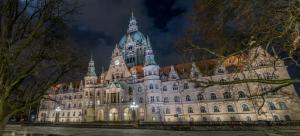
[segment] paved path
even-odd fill
[[[275,130],[257,131],[183,131],[161,130],[139,129],[116,129],[94,128],[83,128],[61,127],[53,127],[31,126],[24,126],[12,125],[14,126],[9,126],[8,125],[7,130],[12,130],[22,132],[34,133],[43,134],[66,135],[79,136],[300,136],[300,130],[279,130],[273,131]]]

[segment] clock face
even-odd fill
[[[119,60],[115,60],[115,65],[119,65],[120,63],[120,61]]]

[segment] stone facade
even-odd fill
[[[265,120],[269,121],[290,120],[299,120],[298,98],[294,86],[290,85],[281,89],[277,92],[269,93],[263,97],[253,95],[262,93],[276,86],[259,83],[243,83],[232,85],[216,85],[204,88],[194,81],[203,81],[207,80],[220,81],[239,81],[242,79],[254,79],[258,78],[275,79],[290,79],[287,69],[282,60],[277,60],[266,51],[260,47],[252,49],[249,53],[230,57],[221,63],[215,60],[206,60],[183,64],[179,64],[162,68],[156,64],[149,38],[138,31],[137,22],[132,14],[127,33],[115,47],[112,54],[111,63],[107,70],[103,70],[98,77],[95,72],[94,61],[90,60],[87,74],[82,81],[55,85],[49,89],[49,97],[55,101],[51,101],[46,99],[41,101],[41,105],[39,110],[38,121],[65,122],[83,122],[106,121],[135,121],[160,122],[195,121],[252,121]],[[275,63],[269,64],[270,60]],[[245,65],[245,62],[252,65]],[[235,69],[240,69],[239,73]]]

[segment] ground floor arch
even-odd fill
[[[131,117],[130,109],[129,108],[125,108],[124,111],[123,115],[124,119],[124,121],[129,121],[131,119],[130,115]]]
[[[104,111],[105,110],[102,109],[98,110],[97,115],[97,120],[100,121],[104,121]]]
[[[113,108],[109,110],[109,121],[117,121],[118,119],[118,110],[115,108]]]

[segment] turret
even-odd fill
[[[92,55],[91,54],[91,58],[88,66],[88,71],[85,77],[85,84],[88,85],[95,84],[97,80],[97,75],[96,75],[94,63]]]
[[[86,76],[96,76],[95,68],[93,59],[92,54],[90,60],[88,67],[88,71]]]
[[[156,63],[154,57],[153,51],[151,46],[149,37],[147,35],[147,44],[145,54],[145,59],[144,66],[152,65],[156,65]]]
[[[133,11],[129,22],[129,23],[127,31],[127,33],[132,33],[130,32],[138,31],[137,21],[136,20],[133,14]]]

